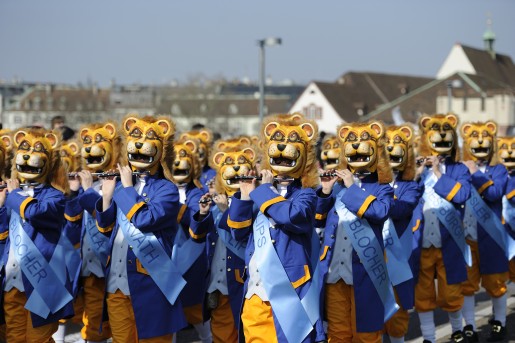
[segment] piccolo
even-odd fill
[[[36,183],[31,182],[27,183],[23,183],[19,184],[19,187],[34,187],[40,185],[40,183]],[[7,184],[2,184],[4,185],[0,185],[0,189],[4,189],[7,188]]]
[[[90,174],[99,178],[115,177],[119,177],[121,173],[117,172],[94,172]],[[140,171],[136,171],[132,172],[132,175],[138,176],[143,175],[149,175],[149,173],[148,171],[138,172]],[[74,172],[72,173],[68,173],[68,177],[76,177],[78,173]]]
[[[261,182],[262,178],[263,177],[259,176],[249,175],[247,176],[243,175],[241,176],[237,176],[232,179],[235,180],[250,180],[254,179]],[[294,178],[288,177],[274,177],[274,181],[279,182],[287,181],[291,181],[295,179]]]
[[[421,165],[431,157],[420,157],[416,159],[416,163],[419,167]],[[445,155],[439,155],[438,158],[439,162],[441,163],[449,156]]]
[[[199,204],[203,204],[208,203],[212,201],[212,198],[210,194],[209,196],[207,196],[204,198],[200,200],[199,199]]]

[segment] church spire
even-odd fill
[[[489,17],[487,20],[487,28],[484,34],[483,33],[483,38],[485,45],[485,50],[490,54],[493,59],[495,59],[496,55],[494,48],[495,36],[495,34],[492,29],[492,19]]]

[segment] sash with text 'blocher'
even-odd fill
[[[253,226],[253,230],[255,251],[254,255],[263,285],[270,302],[273,311],[289,343],[293,343],[302,342],[313,329],[315,324],[319,318],[319,297],[318,292],[319,288],[316,282],[318,278],[315,270],[310,288],[301,301],[292,284],[276,252],[271,238],[270,231],[271,223],[265,215],[259,212]],[[316,236],[314,229],[312,236]],[[315,237],[317,242],[319,237]]]
[[[395,314],[399,308],[396,302],[388,273],[381,246],[373,230],[370,226],[366,219],[361,219],[347,209],[341,200],[347,190],[345,187],[337,196],[335,207],[339,217],[339,222],[338,226],[343,228],[350,239],[353,247],[361,261],[379,296],[384,307],[384,323]]]
[[[118,209],[117,216],[117,222],[124,235],[124,237],[132,248],[133,252],[140,261],[158,287],[172,305],[174,304],[181,291],[186,284],[178,268],[168,255],[155,235],[151,232],[143,233],[129,221],[120,209]]]
[[[470,268],[472,265],[472,260],[470,246],[466,244],[464,230],[461,217],[459,213],[450,202],[442,198],[435,192],[433,188],[426,188],[424,192],[423,199],[428,205],[431,211],[437,216],[449,233],[460,250],[466,263]]]
[[[11,244],[14,244],[14,248],[15,258],[19,264],[23,273],[34,289],[24,307],[31,312],[43,318],[47,318],[50,313],[55,313],[61,309],[68,303],[74,299],[64,285],[66,281],[66,270],[64,262],[64,257],[62,249],[56,249],[49,263],[23,229],[21,217],[15,212],[11,210],[11,215],[9,227],[9,235]]]
[[[472,186],[470,198],[467,200],[466,205],[471,211],[477,220],[488,234],[504,252],[508,260],[511,260],[515,255],[515,242],[509,235],[501,221],[488,205],[484,201],[478,193],[476,189]]]

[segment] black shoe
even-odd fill
[[[463,329],[463,333],[466,337],[468,342],[471,343],[478,342],[478,333],[473,330],[473,326],[471,325],[466,325]]]
[[[424,340],[423,343],[430,343],[432,342],[428,340]]]
[[[489,336],[487,339],[488,342],[492,342],[503,341],[506,337],[506,327],[503,327],[500,321],[496,320],[493,320],[491,324],[492,328]]]
[[[460,329],[451,335],[451,342],[456,343],[468,343],[467,338]]]

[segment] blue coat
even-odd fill
[[[511,173],[508,178],[505,194],[506,194],[507,199],[512,206],[515,206],[515,177],[511,176]],[[515,239],[515,227],[511,227],[507,224],[506,224],[508,227],[508,231],[513,239]]]
[[[487,166],[484,173],[478,170],[471,176],[472,184],[485,202],[500,219],[502,218],[502,198],[505,192],[508,181],[508,174],[506,168],[501,164],[493,166]],[[477,224],[477,239],[479,254],[479,268],[481,274],[488,274],[503,273],[509,271],[509,262],[504,252],[484,229],[479,221]]]
[[[315,215],[317,198],[314,189],[301,188],[300,180],[296,180],[288,186],[286,197],[278,195],[271,184],[262,184],[250,193],[251,200],[241,200],[238,193],[233,196],[231,205],[228,211],[227,223],[231,230],[234,238],[241,241],[248,241],[245,256],[246,272],[255,249],[252,229],[255,216],[253,209],[254,204],[268,217],[273,219],[276,223],[275,228],[270,230],[271,238],[279,258],[298,295],[302,299],[311,285],[313,273],[311,243],[312,235],[316,235],[315,229]],[[274,314],[274,321],[279,342],[284,342],[286,339]],[[316,333],[315,329],[305,340],[310,341],[315,338]],[[246,294],[249,279],[245,278],[244,295]]]
[[[209,191],[209,187],[207,186],[207,182],[215,178],[216,174],[216,170],[212,169],[207,165],[202,168],[202,173],[200,179],[201,184],[203,188],[203,194],[208,193]]]
[[[96,202],[96,219],[99,230],[110,236],[111,250],[118,230],[118,225],[115,225],[117,208],[119,208],[138,229],[145,233],[152,232],[156,237],[169,256],[171,256],[174,238],[177,231],[177,216],[180,208],[179,195],[177,188],[173,183],[159,176],[145,176],[145,184],[142,195],[138,195],[134,187],[116,187],[111,206],[106,210],[102,212],[102,198]],[[127,250],[127,271],[131,302],[135,315],[138,337],[142,339],[155,337],[173,333],[178,331],[187,325],[180,298],[172,306],[145,269],[137,259],[131,248]],[[109,261],[104,275],[109,275],[110,265]]]
[[[361,188],[354,184],[348,188],[341,200],[349,211],[368,221],[383,251],[384,247],[382,232],[384,223],[388,218],[390,210],[393,205],[394,192],[390,184],[378,184],[377,179],[377,174],[371,174],[363,179]],[[358,332],[373,332],[381,330],[384,324],[384,306],[372,282],[354,249],[352,253],[352,268],[354,293],[356,313],[356,324]],[[334,207],[335,201],[333,197],[319,197],[318,213],[326,215],[324,242],[322,248],[320,259],[320,266],[322,282],[324,288],[326,279],[333,255],[334,246],[336,242],[336,237],[340,232],[338,228],[339,217]]]
[[[206,217],[200,222],[191,219],[194,214],[198,216],[199,206],[199,201],[204,193],[202,189],[197,188],[193,183],[189,183],[186,187],[186,203],[182,206],[178,220],[187,237],[198,242],[205,242],[207,232],[210,228],[202,227],[206,221]],[[204,252],[197,259],[190,268],[183,276],[187,283],[180,295],[183,306],[187,307],[199,304],[203,304],[206,289],[207,277],[207,257]],[[198,231],[202,233],[192,237],[190,232],[190,228],[194,232]]]
[[[8,209],[3,213],[1,221],[2,225],[1,232],[8,232],[8,222],[6,218],[8,210],[14,211],[26,220],[22,225],[24,230],[48,262],[50,261],[60,237],[64,224],[64,215],[65,197],[63,193],[45,184],[42,188],[34,188],[34,197],[29,197],[21,195],[16,191],[8,194],[5,205]],[[39,327],[73,315],[73,307],[71,300],[65,307],[53,314],[51,312],[46,319],[31,312],[31,317],[34,327]],[[22,271],[22,277],[26,295],[29,299],[34,289]],[[2,258],[3,264],[7,263],[10,243],[9,238],[7,238]],[[65,287],[72,293],[72,285],[67,275]],[[2,271],[2,292],[5,280],[5,271]]]
[[[470,196],[470,181],[471,177],[467,167],[463,164],[454,162],[449,158],[445,161],[446,171],[438,180],[434,186],[434,190],[438,195],[452,203],[463,219],[465,204]],[[441,249],[446,272],[447,282],[450,284],[456,284],[467,280],[467,276],[466,263],[460,250],[454,241],[451,235],[441,222],[439,223],[442,245]],[[424,187],[422,179],[419,184],[423,191]]]

